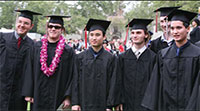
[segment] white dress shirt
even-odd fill
[[[131,48],[134,53],[138,59],[142,53],[148,48],[144,45],[142,48],[138,49],[136,49],[133,45]]]

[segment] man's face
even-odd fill
[[[173,37],[176,42],[181,42],[187,39],[187,34],[189,33],[190,29],[189,27],[187,28],[184,26],[182,21],[172,21],[171,24],[171,33]]]
[[[137,30],[133,29],[135,30],[131,30],[131,34],[130,35],[133,43],[136,44],[141,44],[145,42],[145,38],[146,38],[149,36],[143,32],[145,31],[141,29],[135,29]]]
[[[31,20],[27,18],[23,17],[21,17],[21,16],[17,18],[16,23],[16,30],[17,34],[23,37],[24,36],[28,33],[28,31],[32,29],[33,28],[33,24],[31,24]]]
[[[162,30],[162,31],[166,33],[167,32],[166,27],[167,29],[166,25],[167,26],[165,18],[167,17],[165,16],[161,16],[160,19],[160,26]],[[170,21],[168,21],[168,33],[170,30]]]
[[[48,37],[52,38],[50,39],[55,39],[59,38],[59,37],[62,33],[62,26],[59,24],[53,23],[49,23],[48,26]]]
[[[102,31],[97,29],[98,30],[90,31],[89,36],[89,41],[91,45],[91,46],[96,47],[100,47],[103,43],[103,39],[104,41],[106,37],[104,35],[103,37],[103,32]]]
[[[197,25],[197,24],[194,20],[192,23],[193,28],[194,27],[198,26]]]

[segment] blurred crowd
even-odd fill
[[[119,39],[104,40],[103,45],[104,49],[105,49],[113,54],[118,55],[123,52],[127,50],[127,49],[131,47],[132,43],[131,40],[127,40],[127,43],[125,43],[123,39],[117,38]],[[86,49],[85,46],[85,41],[82,39],[75,39],[69,38],[71,39],[66,39],[66,43],[74,49],[76,53],[77,54],[85,50]],[[87,49],[90,45],[89,42],[88,44],[87,42]]]

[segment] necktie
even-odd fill
[[[22,38],[20,36],[18,39],[18,43],[17,44],[18,48],[20,48],[20,46]]]
[[[140,51],[136,52],[136,57],[139,58],[140,52],[138,52]]]

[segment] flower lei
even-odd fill
[[[48,45],[47,41],[48,41],[46,36],[45,34],[42,40],[41,39],[42,43],[41,49],[40,56],[41,69],[45,75],[49,77],[50,76],[54,74],[55,70],[58,65],[59,61],[60,63],[60,58],[63,52],[63,50],[65,46],[65,38],[61,35],[55,51],[55,55],[49,67],[47,65],[47,56],[48,58],[47,51],[47,45]]]

